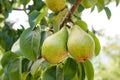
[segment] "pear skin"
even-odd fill
[[[66,0],[45,0],[46,5],[54,12],[58,12],[62,10],[63,9],[64,9],[66,2]]]
[[[67,47],[68,33],[66,27],[63,27],[61,30],[46,38],[44,42],[43,41],[42,50],[42,57],[46,59],[49,63],[56,64],[62,62],[66,57],[68,52],[67,51]]]
[[[73,26],[70,32],[67,45],[68,49],[69,52],[72,57],[79,62],[83,62],[89,59],[93,56],[95,47],[95,45],[94,41],[91,36],[81,29],[79,26],[75,25],[76,26]]]

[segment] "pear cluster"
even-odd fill
[[[59,31],[48,37],[47,37],[43,43],[42,48],[42,57],[44,58],[50,63],[56,64],[62,62],[66,58],[68,57],[68,53],[69,53],[71,57],[75,59],[75,60],[79,62],[83,62],[89,59],[93,56],[95,48],[95,44],[94,41],[91,36],[81,29],[79,26],[76,25],[74,26],[70,29],[70,33],[68,35],[68,31],[66,27],[64,27]]]

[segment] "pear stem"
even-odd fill
[[[78,7],[82,1],[83,0],[76,0],[76,1],[73,6],[72,6],[70,10],[66,16],[63,20],[61,24],[60,25],[60,30],[64,25],[65,24],[69,21],[71,20],[71,16],[73,15],[75,11]]]

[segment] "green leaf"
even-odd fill
[[[78,79],[78,77],[77,72],[76,74],[72,80],[80,80],[82,79]]]
[[[94,80],[94,69],[92,63],[88,60],[82,63],[84,67],[87,77],[88,80]]]
[[[39,16],[40,12],[36,10],[32,11],[29,15],[29,21],[30,27],[34,28],[32,27],[34,27],[36,22],[36,18]]]
[[[99,55],[101,48],[100,41],[99,40],[93,33],[89,31],[88,33],[91,35],[95,43],[95,54],[96,56]]]
[[[84,8],[88,8],[92,7],[96,4],[97,0],[82,0],[81,4]]]
[[[3,69],[0,63],[0,75],[4,74],[3,73]]]
[[[26,79],[29,74],[29,72],[23,72],[22,75],[22,80],[26,80]]]
[[[5,19],[3,15],[1,13],[0,15],[0,23],[2,23]],[[0,6],[1,6],[1,5],[0,4]]]
[[[32,75],[34,78],[37,72],[38,72],[41,65],[44,60],[42,59],[35,61],[32,66],[30,70],[31,75]]]
[[[5,73],[2,75],[2,79],[0,80],[9,80],[7,75]]]
[[[36,11],[37,10],[32,11],[29,15],[29,22],[31,27],[33,28],[34,27],[41,22],[41,21],[47,14],[47,10],[46,6],[42,8],[40,12]]]
[[[49,66],[43,73],[42,80],[56,80],[56,66]]]
[[[93,12],[95,8],[95,7],[94,5],[91,9],[91,12]]]
[[[18,58],[12,61],[10,62],[12,63],[7,64],[4,68],[4,70],[7,75],[9,80],[21,80],[22,75],[21,70],[21,60]]]
[[[51,23],[53,27],[55,32],[57,32],[59,29],[59,27],[64,18],[68,12],[68,9],[64,9],[63,11],[59,12],[59,14],[55,16],[54,17],[49,19],[49,23]]]
[[[89,30],[88,29],[88,27],[87,23],[82,20],[77,20],[76,23],[78,25],[85,31]]]
[[[111,12],[109,8],[107,7],[104,8],[104,9],[106,13],[108,19],[112,18],[111,17]]]
[[[58,64],[56,68],[56,80],[64,80],[64,75],[63,70],[61,66],[62,66],[62,64]]]
[[[20,57],[19,59],[17,55],[9,51],[9,52],[4,53],[3,57],[2,58],[1,63],[4,69],[4,71],[7,76],[9,80],[21,80],[21,61]]]
[[[80,14],[84,9],[84,7],[80,5],[77,9]]]
[[[31,28],[29,28],[23,32],[21,36],[20,37],[20,48],[21,50],[23,55],[30,60],[36,61],[34,60],[36,60],[40,53],[39,50],[40,52],[40,47],[41,33],[39,28],[37,27],[36,26],[34,30],[31,30]]]
[[[14,53],[10,51],[7,52],[3,54],[5,55],[2,56],[1,63],[4,68],[7,64],[8,64],[13,60],[17,58],[18,56]]]
[[[39,10],[46,4],[42,1],[44,0],[33,0],[34,6],[34,8],[37,10]]]
[[[7,1],[2,4],[5,5],[1,7],[4,7],[2,11],[3,14],[6,19],[8,17],[10,12],[12,12],[12,3],[11,5],[10,1]]]
[[[102,11],[104,9],[105,5],[104,0],[98,0],[97,5],[96,5],[98,9],[98,12]]]
[[[120,0],[116,0],[116,6],[118,6],[120,2]]]
[[[69,80],[73,79],[76,73],[77,67],[76,61],[71,58],[68,58],[64,64],[63,68],[64,76],[64,80]]]
[[[36,19],[35,23],[34,27],[35,26],[40,23],[44,16],[45,17],[47,14],[47,8],[45,7],[43,7],[41,11],[39,12],[41,12]]]
[[[22,53],[20,49],[20,42],[19,44],[20,40],[19,38],[13,45],[11,49],[11,51],[15,53],[20,56],[22,56]]]
[[[28,80],[37,80],[33,78],[31,74],[28,74],[27,78],[25,79]]]
[[[85,72],[83,64],[78,62],[78,75],[77,73],[78,77],[78,80],[84,80],[85,78]]]
[[[20,2],[24,5],[28,4],[30,1],[31,0],[20,0]]]
[[[22,61],[22,73],[27,72],[29,72],[31,65],[31,61],[27,60],[29,59],[23,58]]]

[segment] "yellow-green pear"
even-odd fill
[[[72,27],[70,32],[67,45],[68,49],[69,52],[72,57],[79,62],[82,62],[89,59],[93,56],[95,47],[95,45],[94,41],[91,36],[81,29],[79,26],[76,25]]]
[[[42,57],[46,59],[49,63],[56,64],[61,62],[66,58],[67,54],[67,47],[68,33],[66,27],[63,27],[61,30],[46,38],[44,42],[43,41],[42,50]]]
[[[62,10],[63,9],[64,9],[66,2],[66,0],[45,0],[46,5],[54,12],[58,12]]]

